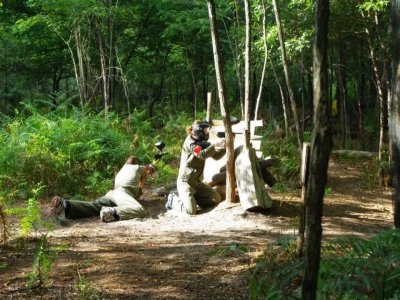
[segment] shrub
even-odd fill
[[[143,120],[143,112],[134,112],[129,120],[130,126],[126,126],[125,120],[111,113],[107,114],[96,114],[75,109],[68,112],[64,111],[54,111],[45,115],[40,114],[30,107],[30,111],[19,114],[5,125],[0,132],[0,140],[3,145],[0,149],[0,177],[2,181],[2,186],[6,186],[9,190],[17,190],[16,196],[20,198],[29,198],[29,193],[39,182],[46,186],[41,196],[45,196],[56,193],[73,195],[78,194],[90,195],[103,193],[112,186],[112,182],[115,174],[122,165],[128,155],[135,155],[141,157],[144,162],[151,162],[154,141],[152,137],[155,135],[150,122]]]
[[[340,238],[324,243],[322,247],[318,282],[317,299],[398,299],[400,295],[400,288],[398,284],[400,277],[400,257],[398,251],[400,247],[400,229],[392,229],[383,231],[369,239],[363,239],[358,237]],[[250,279],[251,299],[286,299],[299,297],[303,268],[303,260],[297,259],[295,238],[286,238],[274,242],[268,245],[263,255],[258,261]]]

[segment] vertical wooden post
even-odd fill
[[[212,101],[212,97],[211,92],[208,92],[207,95],[207,111],[206,120],[207,122],[211,122],[212,110],[212,105],[211,107]]]
[[[308,168],[308,164],[310,149],[310,145],[306,143],[303,143],[302,154],[301,177],[302,192],[301,195],[301,207],[299,225],[299,231],[297,241],[297,251],[299,259],[303,256],[304,240],[305,224],[306,215],[305,217],[306,208],[305,197],[307,188]]]

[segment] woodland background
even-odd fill
[[[159,177],[150,180],[151,185],[165,184],[176,176],[180,145],[185,135],[185,128],[193,119],[205,117],[207,93],[212,93],[214,117],[220,117],[210,26],[206,1],[150,0],[139,1],[49,0],[2,0],[0,4],[0,142],[0,213],[3,241],[12,235],[7,220],[9,215],[21,216],[20,230],[26,235],[41,222],[37,210],[39,203],[57,193],[87,200],[108,190],[116,172],[129,154],[139,155],[144,162],[151,162],[154,152],[154,142],[161,139],[166,141],[169,154],[159,164]],[[391,31],[390,12],[398,3],[386,0],[331,0],[330,6],[327,61],[329,122],[332,127],[333,149],[359,150],[377,153],[377,157],[366,171],[374,184],[384,184],[391,160],[391,148],[389,140],[389,121],[391,117],[392,63],[396,49]],[[255,0],[250,3],[252,36],[250,101],[251,119],[264,119],[263,153],[277,158],[273,171],[279,181],[274,191],[287,191],[297,186],[300,169],[299,140],[310,142],[312,134],[313,94],[313,45],[316,27],[315,18],[316,1],[304,0],[278,1]],[[245,111],[245,11],[242,1],[216,0],[215,5],[228,106],[232,115],[243,118]]]

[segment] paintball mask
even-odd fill
[[[195,136],[200,140],[202,140],[207,141],[209,138],[209,129],[210,125],[208,122],[204,121],[195,121],[192,125],[192,131]]]

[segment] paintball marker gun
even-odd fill
[[[203,150],[207,148],[212,144],[206,141],[202,140],[203,141],[197,141],[196,144],[197,145],[201,147],[202,149]]]
[[[155,143],[155,146],[158,150],[158,154],[157,152],[154,156],[154,160],[156,160],[156,161],[160,159],[165,155],[169,153],[167,152],[163,152],[163,148],[164,149],[166,145],[163,141],[159,141]]]
[[[217,137],[220,138],[225,138],[226,137],[226,133],[223,131],[219,131],[221,132],[217,132]]]

